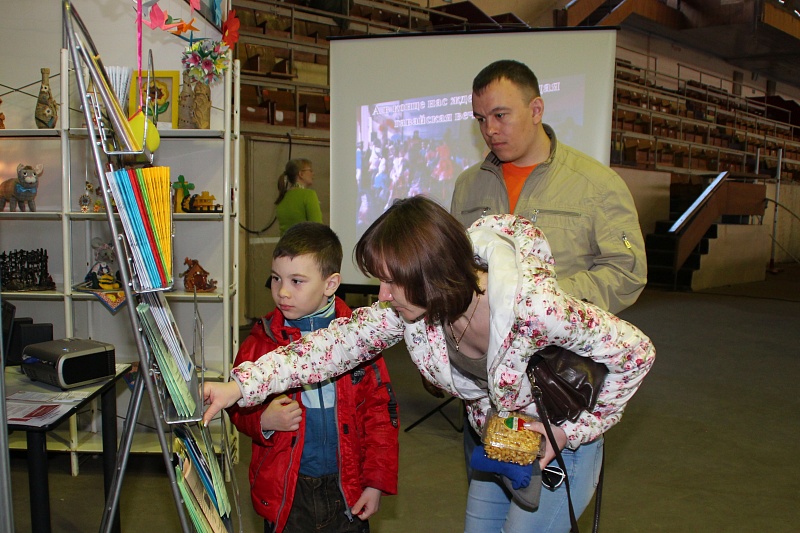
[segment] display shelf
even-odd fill
[[[37,322],[53,322],[55,338],[74,337],[103,340],[114,344],[118,361],[131,362],[138,360],[136,344],[126,305],[113,314],[91,293],[74,290],[73,286],[81,282],[95,261],[92,239],[99,238],[106,242],[113,242],[106,212],[81,212],[78,201],[87,181],[100,186],[91,154],[90,131],[85,127],[71,127],[69,112],[60,117],[56,129],[0,130],[0,162],[13,169],[20,163],[44,165],[44,174],[40,179],[36,212],[0,212],[0,251],[43,248],[48,251],[49,269],[57,288],[49,291],[2,291],[2,298],[17,304],[18,316],[32,316]],[[227,116],[222,128],[203,130],[160,130],[161,146],[154,156],[154,166],[169,166],[173,182],[179,174],[186,174],[197,186],[196,192],[207,190],[219,199],[223,212],[175,213],[173,231],[179,253],[173,259],[175,290],[164,293],[178,320],[178,326],[188,344],[192,336],[191,315],[195,294],[184,291],[179,273],[184,270],[183,257],[191,256],[210,269],[219,286],[215,292],[197,294],[197,301],[203,310],[208,336],[206,343],[208,378],[225,380],[238,346],[238,247],[237,238],[238,194],[238,165],[234,167],[233,160],[238,151],[238,136],[231,121],[233,98],[226,96],[225,112]],[[79,474],[78,453],[100,451],[100,444],[92,445],[92,432],[71,423],[63,439],[48,439],[48,449],[70,452],[73,475]],[[68,52],[63,50],[60,70],[71,74],[61,79],[60,108],[68,109],[70,85],[75,86]],[[155,433],[151,431],[135,438],[131,451],[150,453],[161,451]],[[118,388],[118,411],[125,412],[131,399],[129,388]],[[224,95],[232,94],[233,77],[228,74]],[[119,225],[119,214],[112,216]]]
[[[103,452],[102,433],[88,428],[80,428],[76,434],[78,439],[74,442],[70,442],[70,430],[66,428],[53,430],[47,433],[47,449],[51,452],[71,452],[95,454]],[[160,445],[152,428],[139,423],[139,428],[131,448],[131,453],[144,454],[157,454],[161,453]],[[16,450],[25,450],[27,446],[25,433],[20,431],[9,434],[9,449]],[[121,417],[120,423],[124,422],[124,417]]]
[[[77,442],[70,442],[70,429],[57,429],[47,432],[47,450],[51,452],[67,452],[90,453],[94,454],[103,452],[102,434],[99,430],[93,431],[81,431],[77,433]],[[27,448],[25,432],[18,431],[10,434],[8,439],[9,445],[9,449],[16,450],[24,450]]]
[[[70,211],[64,214],[72,220],[81,221],[91,221],[106,222],[107,216],[105,212],[88,212],[86,213],[78,211]],[[119,215],[115,213],[115,218],[119,219]]]
[[[14,211],[16,212],[0,211],[0,220],[61,220],[63,215],[61,212],[47,211],[38,211],[33,212],[28,211],[24,212]]]
[[[225,134],[224,130],[208,129],[166,129],[158,131],[162,139],[176,139],[183,138],[192,139],[215,138],[224,138]]]
[[[183,302],[192,303],[195,299],[195,293],[179,289],[175,289],[164,293],[165,297],[170,301]],[[224,295],[220,292],[215,291],[215,292],[196,293],[196,298],[200,303],[209,302],[219,302],[223,301]]]
[[[17,138],[40,137],[57,137],[60,135],[61,131],[57,129],[0,129],[0,138]]]
[[[222,221],[225,217],[224,213],[212,212],[206,213],[175,213],[173,217],[173,222],[190,221]]]
[[[57,288],[56,290],[36,291],[2,291],[2,298],[5,300],[18,300],[41,301],[60,301],[64,299],[65,293]]]
[[[163,139],[186,138],[195,138],[199,139],[208,138],[217,138],[222,139],[225,135],[223,130],[215,129],[158,129],[159,137]],[[85,127],[73,127],[69,129],[69,135],[75,139],[88,137],[88,129]]]

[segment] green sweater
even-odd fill
[[[276,214],[279,225],[279,229],[281,237],[285,233],[288,228],[297,223],[305,221],[309,221],[322,223],[322,217],[320,203],[316,193],[311,189],[296,188],[288,190],[276,209]]]

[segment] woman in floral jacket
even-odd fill
[[[602,453],[602,434],[620,420],[623,410],[654,362],[655,352],[649,338],[632,325],[595,306],[560,291],[555,276],[549,246],[542,232],[526,219],[509,214],[481,218],[465,233],[459,222],[438,204],[422,196],[396,202],[366,231],[356,246],[355,257],[361,271],[380,279],[379,304],[355,310],[351,318],[335,320],[328,328],[313,332],[297,342],[233,369],[231,383],[205,385],[206,424],[216,412],[238,401],[240,406],[258,405],[267,395],[339,375],[404,339],[414,363],[426,379],[452,395],[465,400],[472,425],[480,435],[489,409],[537,414],[525,370],[530,356],[543,346],[557,345],[606,365],[609,371],[593,412],[583,412],[577,420],[552,427],[557,446],[564,451],[576,515],[587,506],[596,485]],[[569,531],[565,486],[542,492],[538,510],[531,512],[518,506],[494,477],[479,477],[471,481],[465,531]],[[543,468],[556,455],[550,444],[539,462]],[[546,436],[542,423],[534,422],[525,427]]]

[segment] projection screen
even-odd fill
[[[616,32],[613,28],[434,34],[406,34],[330,39],[331,142],[330,197],[331,225],[344,246],[343,283],[349,285],[373,285],[378,283],[363,276],[352,262],[352,251],[360,235],[395,199],[425,193],[449,209],[452,191],[459,172],[483,159],[488,152],[472,114],[471,99],[472,79],[483,67],[498,59],[514,59],[525,63],[536,73],[545,103],[544,122],[554,127],[558,138],[608,165],[609,157]]]

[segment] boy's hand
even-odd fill
[[[380,501],[382,494],[380,490],[370,487],[366,487],[361,496],[351,509],[351,512],[362,520],[367,520],[369,517],[378,512],[380,505]]]
[[[271,401],[261,415],[261,428],[265,431],[297,431],[302,420],[302,411],[297,401],[293,400],[285,395],[280,395]]]
[[[203,425],[206,427],[213,417],[223,409],[231,406],[242,397],[238,384],[234,381],[219,383],[205,382],[203,390],[204,405],[208,405],[202,419]]]

